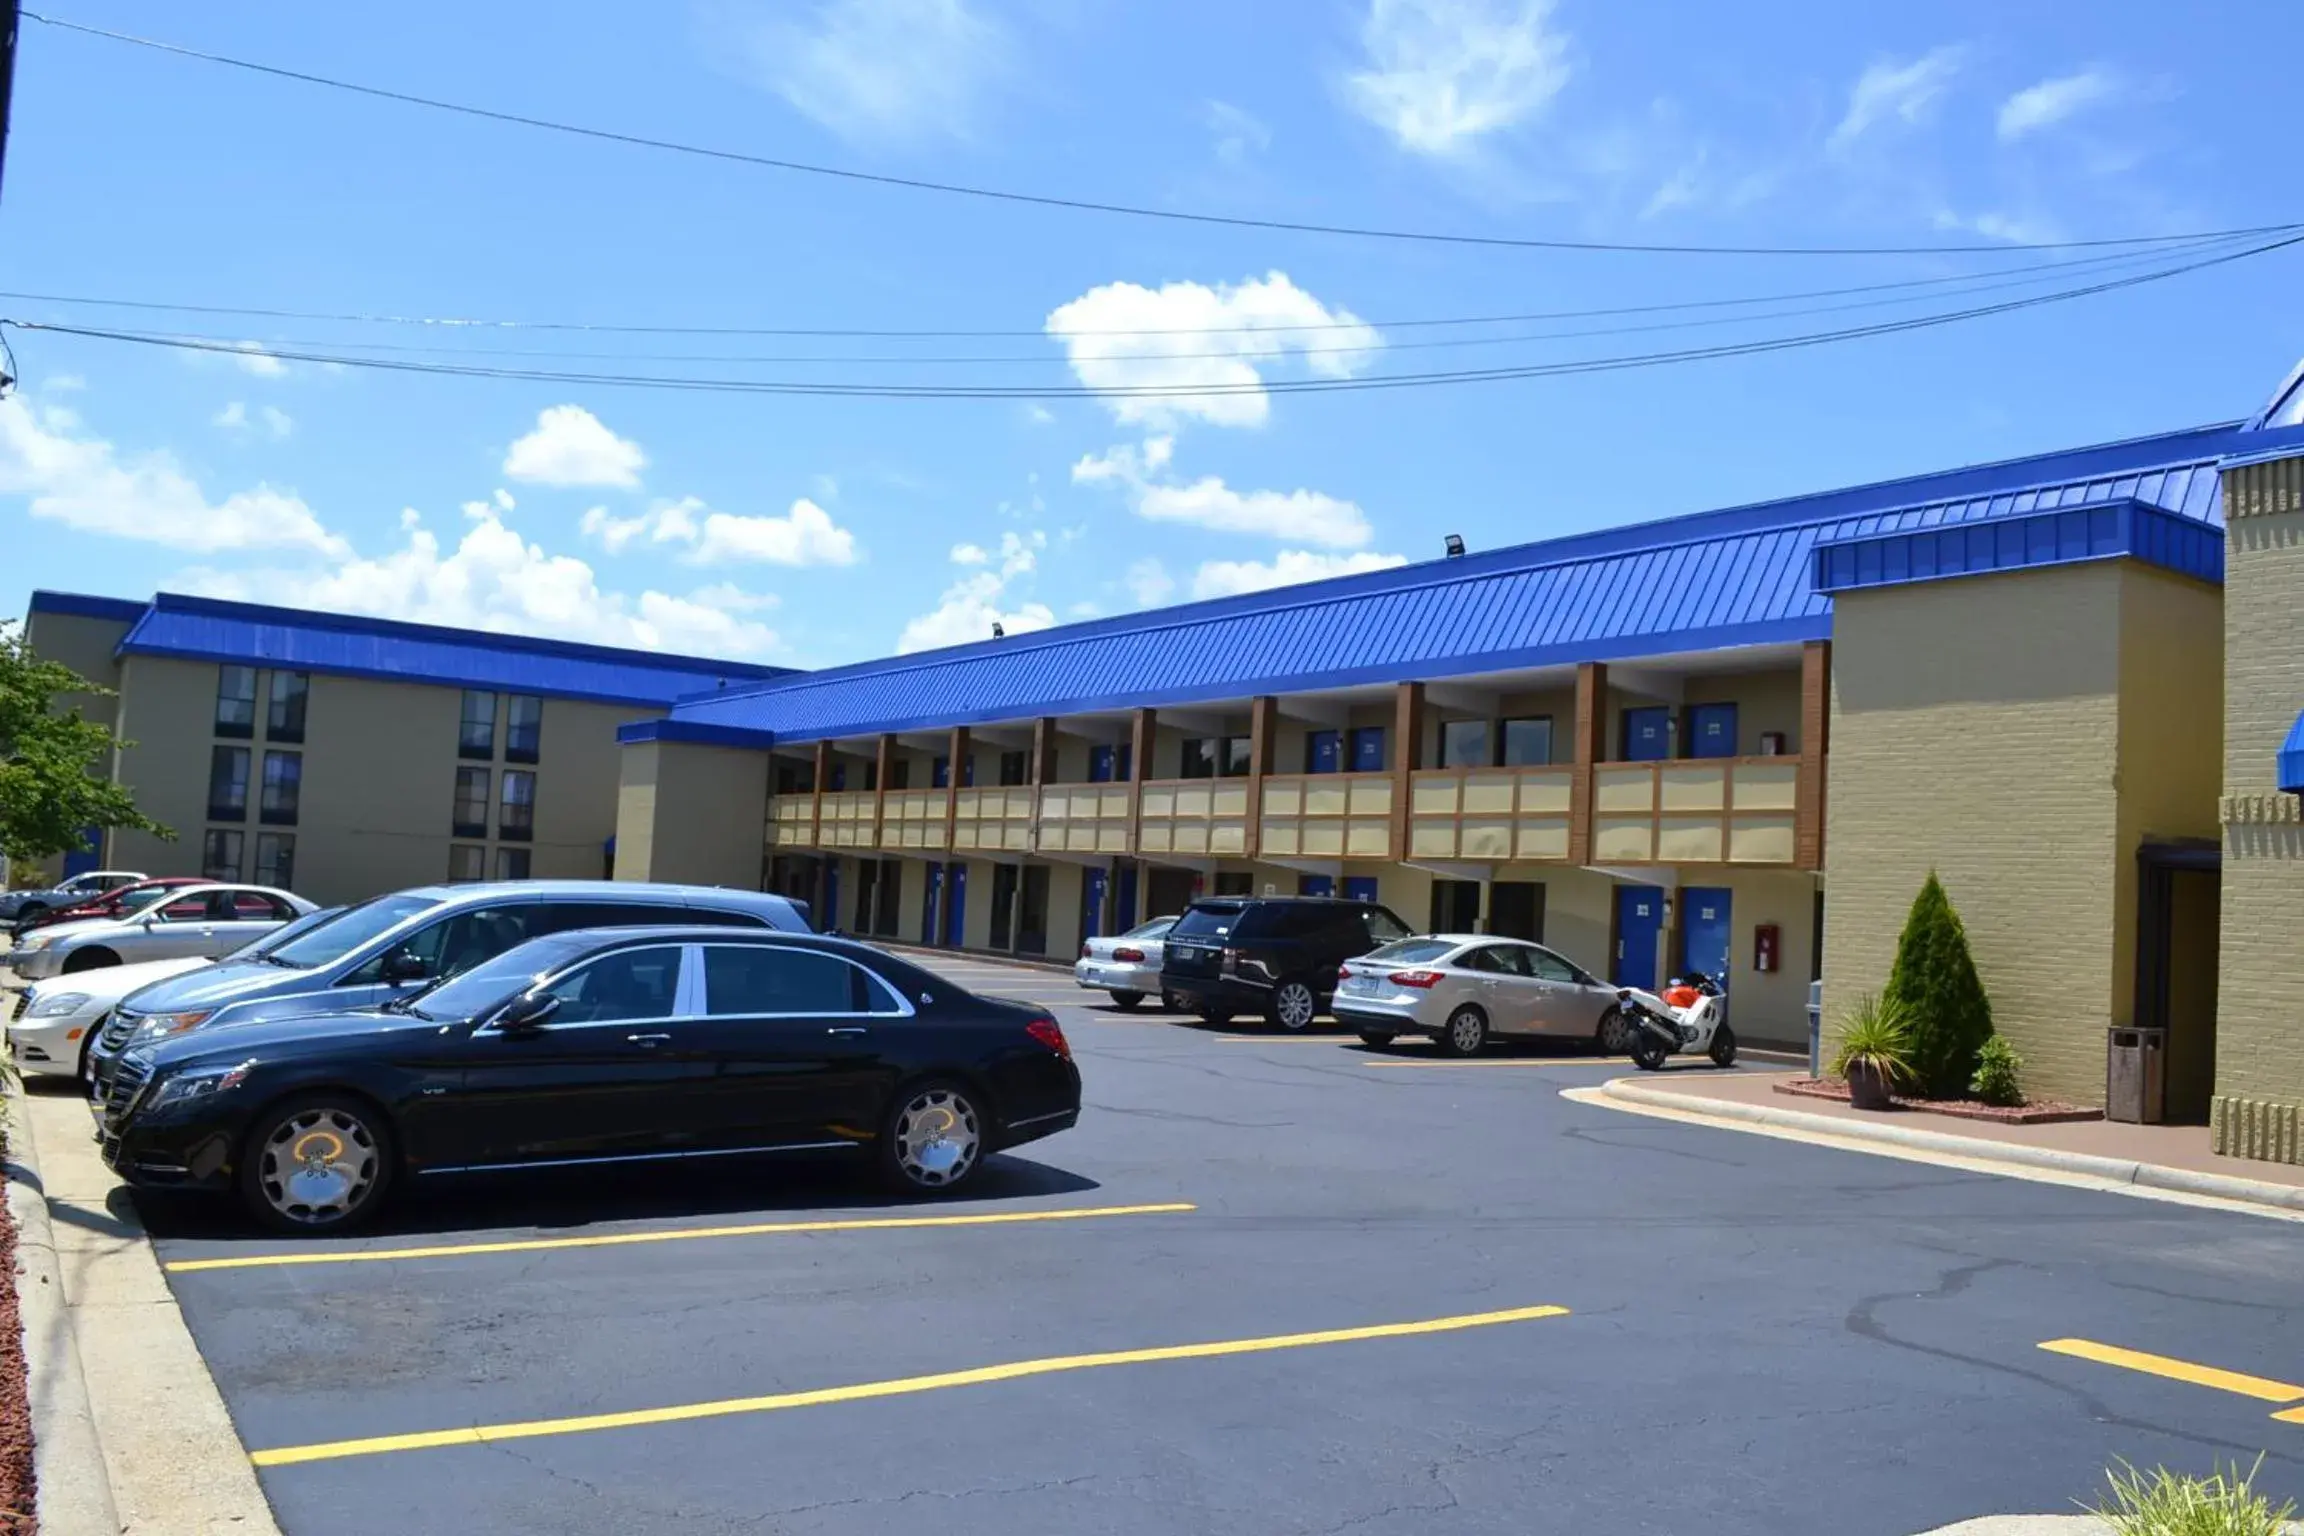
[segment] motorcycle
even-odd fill
[[[1649,1071],[1660,1070],[1667,1058],[1677,1054],[1707,1054],[1715,1067],[1729,1068],[1736,1058],[1736,1038],[1725,1017],[1725,993],[1716,980],[1702,973],[1692,972],[1671,982],[1664,996],[1633,988],[1618,989],[1619,1009],[1629,1031],[1629,1053],[1636,1067]]]

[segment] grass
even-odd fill
[[[2147,1475],[2122,1460],[2117,1471],[2107,1472],[2108,1497],[2089,1509],[2117,1536],[2281,1536],[2297,1509],[2292,1501],[2276,1506],[2254,1489],[2253,1481],[2264,1460],[2260,1454],[2255,1465],[2243,1475],[2236,1462],[2206,1478],[2180,1475],[2159,1467]]]

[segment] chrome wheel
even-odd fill
[[[1277,989],[1272,997],[1271,1010],[1273,1021],[1280,1028],[1293,1032],[1304,1030],[1313,1022],[1318,1010],[1317,999],[1308,985],[1301,982],[1287,982]]]
[[[257,1151],[256,1185],[273,1212],[291,1224],[316,1227],[340,1224],[365,1207],[378,1188],[384,1165],[379,1139],[355,1112],[332,1104],[298,1111],[279,1120]]]
[[[1471,1056],[1477,1054],[1486,1043],[1488,1028],[1485,1018],[1477,1009],[1467,1007],[1459,1010],[1450,1017],[1441,1038],[1442,1047],[1449,1054],[1457,1056]]]
[[[952,1087],[936,1086],[917,1092],[898,1113],[892,1135],[895,1163],[906,1181],[924,1189],[944,1188],[960,1182],[976,1165],[983,1143],[978,1111],[965,1095]]]
[[[1596,1033],[1596,1044],[1603,1055],[1628,1055],[1631,1042],[1630,1032],[1619,1009],[1611,1007],[1601,1018]]]

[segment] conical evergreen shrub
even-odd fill
[[[1967,1089],[1982,1045],[1994,1033],[1989,1002],[1974,965],[1962,924],[1933,869],[1910,909],[1883,998],[1900,1006],[1912,1022],[1912,1072],[1923,1093],[1938,1097],[1957,1097]]]

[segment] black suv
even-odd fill
[[[1194,900],[1165,938],[1160,988],[1181,1008],[1220,1028],[1240,1013],[1260,1012],[1274,1028],[1295,1032],[1305,1029],[1330,1005],[1342,963],[1410,934],[1411,930],[1383,905],[1345,899],[1236,897]]]

